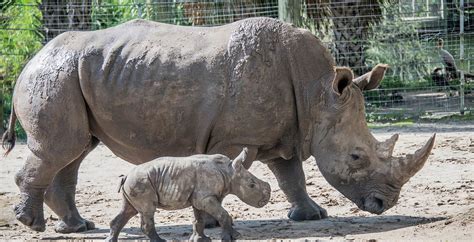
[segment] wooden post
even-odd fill
[[[301,0],[278,0],[278,11],[279,19],[285,22],[294,24],[296,26],[301,26]]]

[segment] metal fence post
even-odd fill
[[[460,0],[460,67],[463,68],[464,66],[464,0]],[[465,81],[464,77],[464,73],[461,69],[460,74],[460,114],[463,115],[465,110],[465,105],[464,100],[465,102],[464,91],[464,85]]]
[[[141,20],[142,16],[143,9],[143,5],[142,3],[138,3],[137,6],[138,10],[137,8],[137,12],[138,18],[140,18]]]
[[[301,26],[301,0],[278,0],[278,13],[279,19],[285,22],[291,23],[297,26]]]

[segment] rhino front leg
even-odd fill
[[[78,174],[78,170],[82,161],[86,156],[91,151],[99,144],[99,139],[93,138],[88,149],[87,149],[76,159],[57,173],[52,183],[45,192],[45,203],[58,215],[59,219],[55,227],[55,231],[59,233],[68,233],[81,232],[94,229],[95,227],[93,222],[83,219],[78,212],[75,202],[75,196]]]
[[[306,189],[305,175],[303,170],[302,163],[299,159],[293,158],[290,160],[278,159],[268,162],[267,165],[274,174],[276,176],[279,186],[285,194],[292,207],[288,214],[289,218],[296,221],[309,220],[317,220],[327,218],[327,212],[312,200],[308,195]]]
[[[221,202],[214,196],[208,196],[196,202],[194,205],[197,209],[204,211],[216,219],[219,223],[222,229],[221,238],[223,241],[227,241],[234,240],[240,237],[240,233],[237,232],[232,226],[232,219],[225,209],[221,206]]]
[[[195,220],[193,223],[193,233],[190,238],[190,241],[199,242],[206,241],[210,241],[210,238],[205,235],[204,232],[205,223],[204,218],[204,212],[193,207],[194,217],[195,215]]]

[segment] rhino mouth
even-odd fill
[[[260,208],[266,205],[269,201],[269,199],[265,199],[267,198],[260,200],[257,205],[258,205],[258,208]]]

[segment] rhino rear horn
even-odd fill
[[[421,169],[425,163],[429,156],[434,145],[435,138],[436,134],[434,134],[423,147],[418,150],[413,154],[409,154],[404,157],[400,157],[392,159],[392,166],[393,170],[392,170],[394,177],[402,183],[405,183]]]
[[[362,90],[371,90],[377,88],[380,84],[382,80],[384,77],[385,73],[388,68],[388,65],[384,64],[377,64],[370,72],[366,73],[365,74],[354,79],[353,82]]]
[[[399,137],[399,135],[397,134],[395,134],[388,139],[386,141],[377,143],[377,153],[380,158],[382,158],[386,159],[391,157],[396,143]]]

